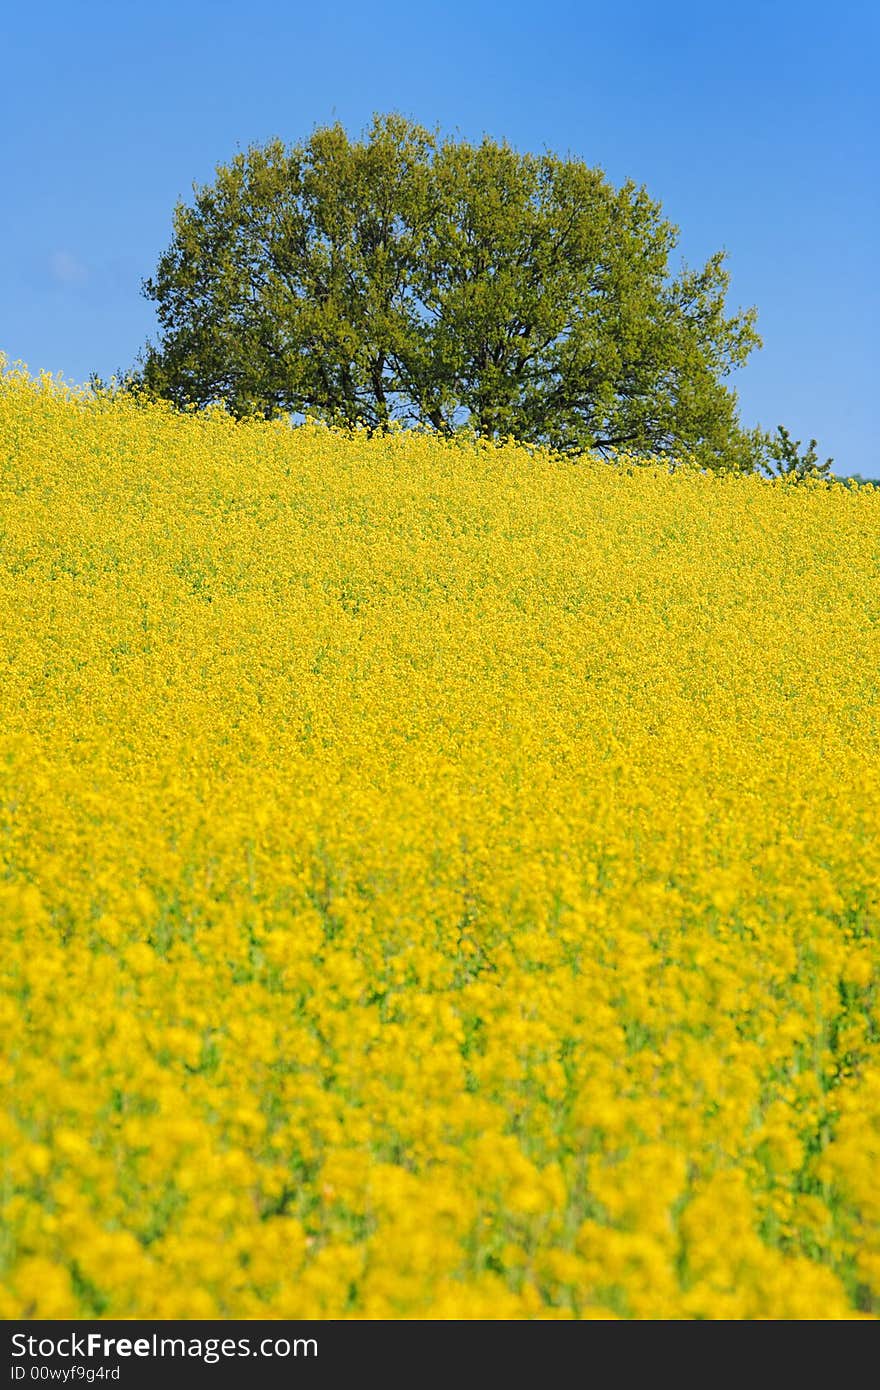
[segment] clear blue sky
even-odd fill
[[[642,182],[682,231],[678,252],[692,265],[725,247],[732,276],[730,307],[757,305],[764,347],[736,377],[743,424],[786,425],[803,441],[815,435],[838,472],[880,476],[878,363],[880,190],[876,91],[880,61],[880,7],[875,0],[753,0],[722,6],[694,2],[505,0],[283,3],[279,0],[153,0],[146,5],[48,0],[39,6],[7,6],[0,43],[0,142],[4,195],[0,232],[0,348],[8,358],[79,381],[127,367],[155,326],[152,306],[139,291],[170,239],[172,207],[240,148],[278,136],[291,144],[333,119],[358,135],[376,112],[393,111],[473,141],[487,133],[524,150],[571,154],[603,168],[612,182]]]

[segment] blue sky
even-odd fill
[[[677,254],[694,265],[724,247],[732,277],[729,307],[757,305],[764,347],[735,378],[743,424],[785,425],[835,458],[835,471],[880,477],[877,264],[880,189],[875,88],[880,57],[880,6],[870,0],[832,4],[769,0],[717,7],[702,3],[469,1],[299,4],[152,0],[148,6],[49,0],[37,8],[10,6],[0,41],[0,162],[6,199],[0,226],[0,352],[76,382],[129,366],[156,322],[139,288],[170,240],[172,208],[240,148],[278,136],[291,144],[334,119],[359,135],[375,112],[398,111],[425,125],[475,141],[486,133],[525,150],[570,154],[602,168],[615,185],[630,177],[645,187],[682,231]]]

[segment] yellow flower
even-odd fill
[[[267,424],[84,393],[0,371],[0,993],[3,1191],[0,1313],[9,1318],[875,1317],[880,1307],[880,1076],[876,1022],[880,896],[880,737],[875,590],[880,491],[777,487],[759,479],[566,459],[514,445]]]

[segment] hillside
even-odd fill
[[[582,462],[402,433],[380,440],[79,398],[51,384],[8,375],[0,384],[0,909],[7,1113],[0,1317],[848,1318],[880,1310],[878,979],[880,907],[880,491]]]

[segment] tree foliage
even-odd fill
[[[796,483],[811,479],[829,479],[834,458],[828,457],[822,464],[818,462],[817,441],[814,437],[804,451],[800,453],[801,441],[793,439],[789,431],[779,424],[775,436],[767,438],[765,470],[773,476]]]
[[[522,153],[486,137],[477,145],[438,136],[397,115],[377,117],[363,139],[353,142],[338,123],[289,148],[278,141],[240,153],[175,213],[173,240],[143,290],[156,303],[162,338],[141,356],[141,374],[148,388],[186,406],[222,399],[236,415],[302,412],[336,423],[384,428],[392,421],[544,443],[559,449],[689,454],[705,465],[755,467],[760,442],[738,427],[735,394],[723,380],[758,344],[754,309],[730,314],[724,305],[729,279],[721,251],[699,269],[669,268],[678,233],[644,189],[629,181],[618,189],[580,160]]]

